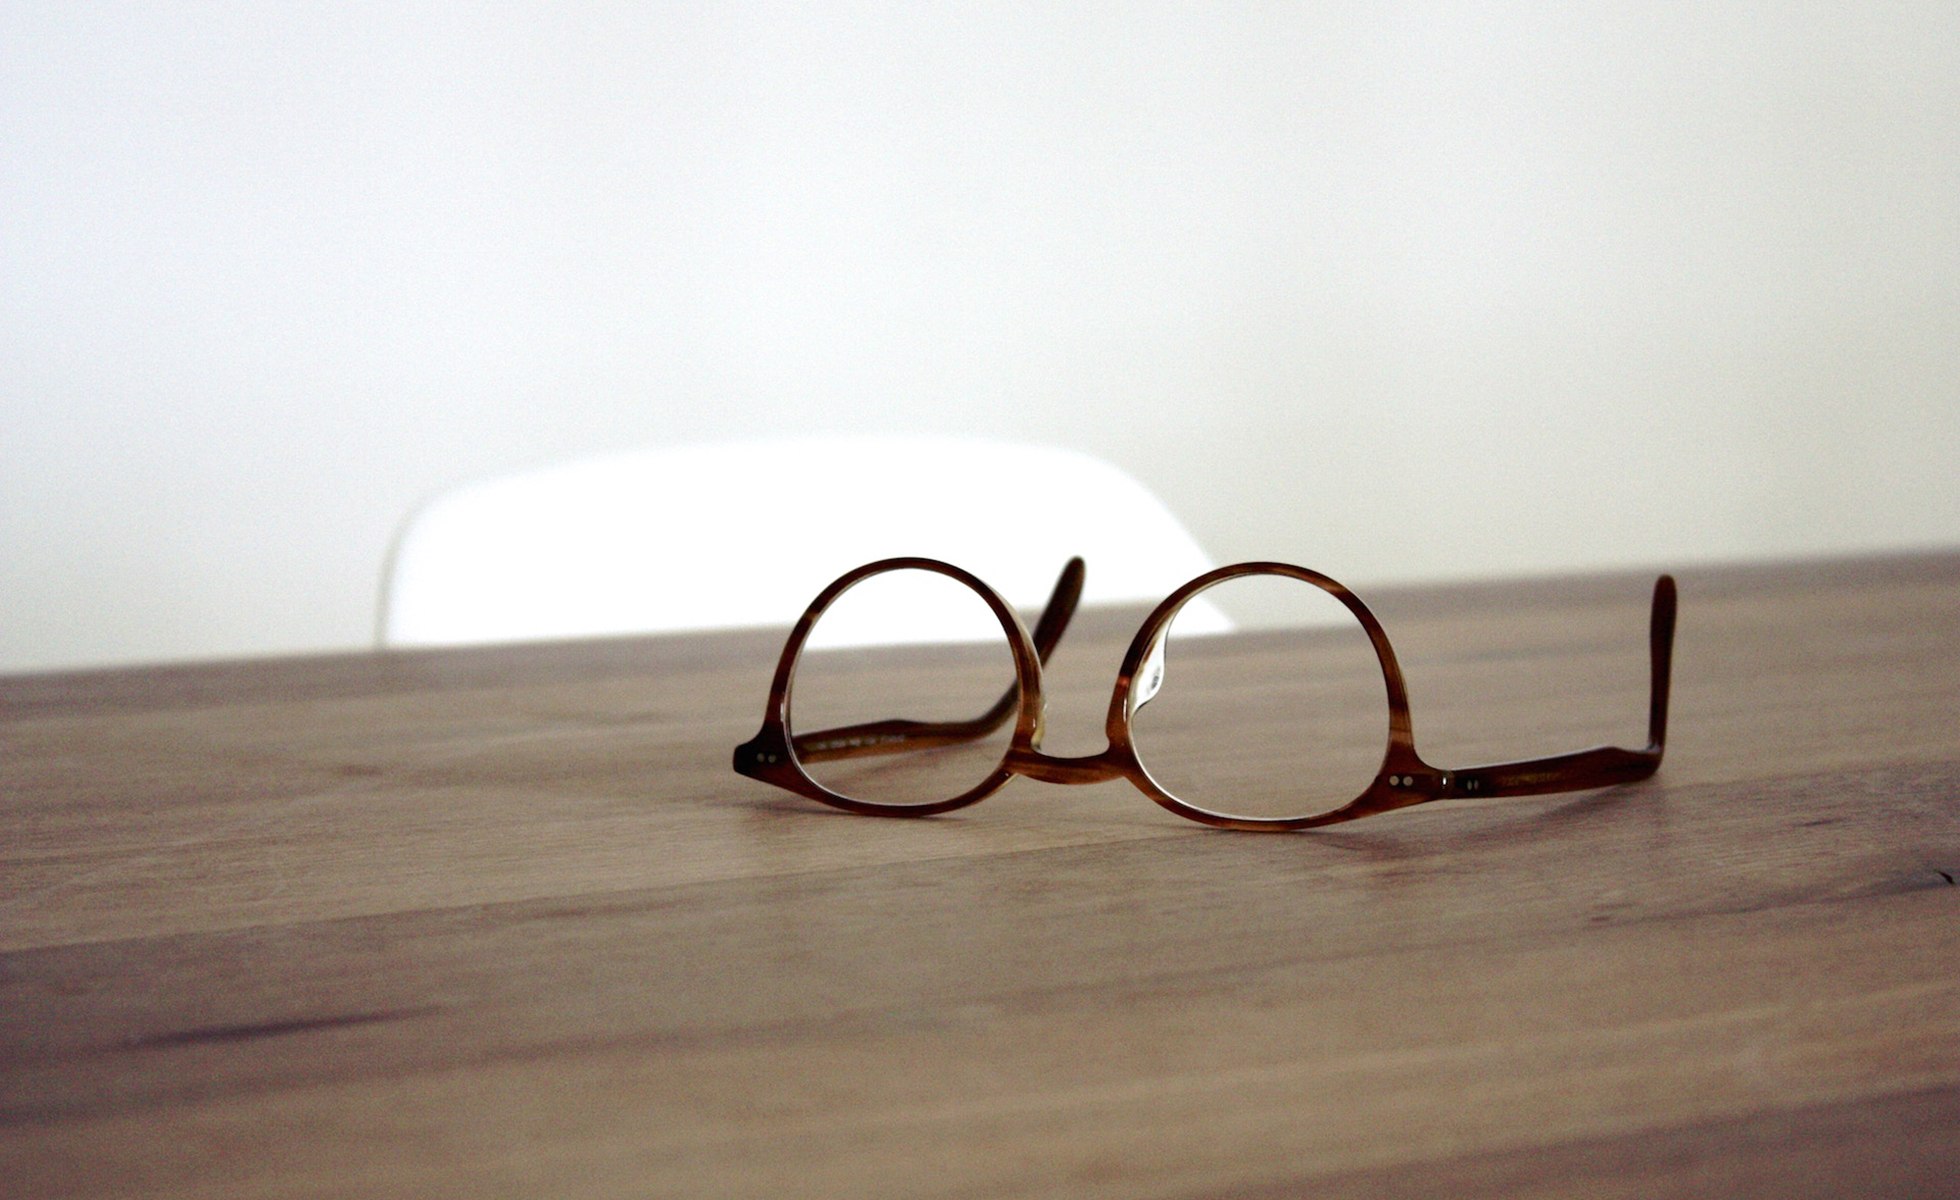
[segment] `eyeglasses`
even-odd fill
[[[1371,611],[1343,585],[1315,571],[1278,562],[1253,562],[1214,569],[1177,589],[1148,615],[1127,648],[1108,709],[1106,750],[1078,758],[1044,753],[1043,670],[1080,601],[1086,568],[1079,557],[1068,562],[1032,632],[994,589],[959,567],[928,558],[892,558],[851,570],[820,592],[791,632],[775,673],[760,731],[733,751],[735,772],[851,812],[919,817],[969,806],[1018,776],[1065,785],[1123,779],[1175,814],[1210,825],[1241,830],[1292,830],[1350,820],[1443,798],[1513,796],[1584,790],[1647,778],[1663,759],[1676,605],[1675,582],[1664,574],[1654,586],[1650,623],[1649,735],[1644,750],[1606,746],[1534,759],[1453,769],[1431,766],[1415,750],[1405,682],[1388,637]],[[856,595],[896,585],[966,610],[967,624],[952,636],[879,647],[826,648],[853,636],[844,628]],[[1256,585],[1313,600],[1335,619],[1284,632],[1209,636],[1222,622],[1211,600]],[[1347,763],[1349,779],[1308,779],[1328,759]],[[1375,758],[1375,729],[1386,731],[1385,751]],[[909,598],[900,612],[915,613],[922,604]]]

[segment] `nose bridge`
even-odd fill
[[[1005,764],[1012,773],[1044,782],[1063,784],[1086,784],[1127,777],[1124,767],[1116,758],[1113,746],[1099,754],[1077,757],[1052,756],[1029,746],[1015,746],[1009,754]]]

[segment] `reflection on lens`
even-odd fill
[[[1235,635],[1210,635],[1193,630],[1180,614],[1135,683],[1132,734],[1139,760],[1162,789],[1194,808],[1225,816],[1273,819],[1316,815],[1341,807],[1365,791],[1380,768],[1387,746],[1389,722],[1384,675],[1366,631],[1338,599],[1311,583],[1275,574],[1232,578],[1202,593],[1241,626]]]
[[[895,806],[928,804],[960,796],[989,778],[1005,757],[1019,710],[1012,650],[1000,621],[977,592],[949,576],[921,569],[900,569],[863,579],[840,596],[818,621],[798,660],[791,685],[789,723],[804,770],[822,786],[849,799]],[[896,720],[927,723],[926,737],[896,738],[891,731],[868,727]]]

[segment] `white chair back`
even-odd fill
[[[1154,601],[1213,564],[1173,513],[1141,483],[1106,461],[1065,449],[945,437],[857,436],[648,449],[584,459],[463,486],[437,497],[410,515],[389,558],[378,635],[383,646],[425,646],[751,626],[788,626],[824,585],[853,566],[888,556],[919,555],[955,562],[987,581],[1032,619],[1068,558],[1080,553],[1088,565],[1084,604]],[[1228,624],[1215,607],[1186,613],[1217,629]]]

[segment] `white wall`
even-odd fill
[[[1357,583],[1927,545],[1960,542],[1960,20],[1956,5],[1565,5],[1540,2],[1467,6],[1284,5],[8,4],[0,10],[0,669],[359,646],[371,637],[378,568],[400,514],[432,490],[481,474],[597,449],[797,430],[932,429],[1054,441],[1110,456],[1163,492],[1217,557],[1290,557]]]

